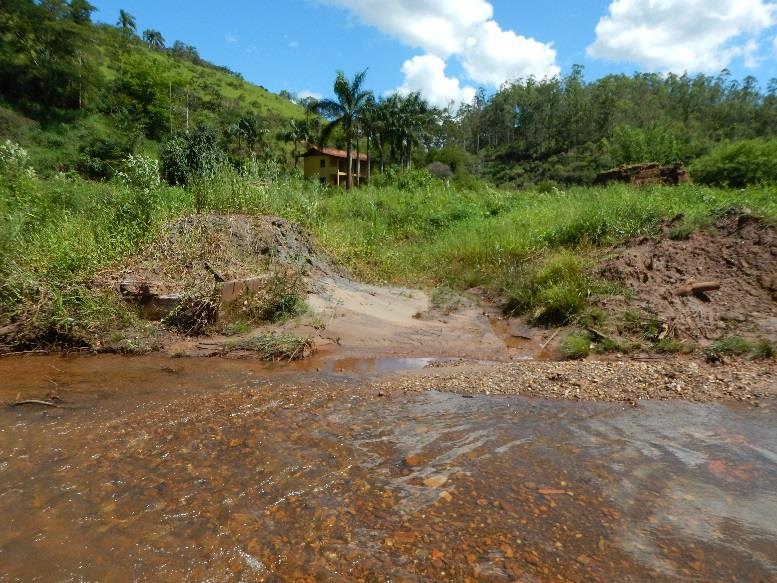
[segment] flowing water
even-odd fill
[[[64,400],[58,409],[31,405],[0,408],[0,581],[546,581],[777,581],[777,427],[773,403],[757,408],[718,404],[642,403],[638,407],[537,401],[513,397],[464,397],[440,393],[378,395],[364,380],[374,374],[424,362],[367,361],[318,366],[319,372],[221,360],[101,357],[0,358],[0,398],[6,401],[57,396]]]

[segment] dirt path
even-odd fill
[[[325,278],[314,285],[315,292],[308,297],[308,303],[316,321],[323,324],[319,348],[325,350],[334,343],[344,355],[368,355],[418,357],[457,357],[475,359],[504,360],[508,358],[507,346],[496,335],[483,311],[473,305],[449,315],[435,313],[427,294],[419,290],[380,287],[360,283],[342,278]]]

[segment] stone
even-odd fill
[[[447,476],[441,475],[436,475],[428,478],[423,481],[424,485],[430,488],[438,488],[445,484],[448,480]]]

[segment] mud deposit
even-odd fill
[[[1,398],[36,397],[53,385],[64,400],[61,408],[0,408],[0,580],[321,581],[664,581],[765,581],[777,579],[777,426],[771,402],[759,408],[719,405],[643,403],[637,408],[608,404],[550,402],[503,396],[463,396],[434,392],[379,397],[356,373],[278,373],[257,365],[216,360],[85,358],[0,359]]]

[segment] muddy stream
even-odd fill
[[[729,404],[640,403],[638,407],[610,404],[553,402],[494,396],[465,397],[441,393],[379,395],[367,381],[393,370],[425,366],[425,359],[335,360],[284,368],[218,359],[196,359],[46,356],[0,358],[0,573],[0,581],[648,581],[777,581],[777,429],[773,402],[759,408]],[[11,401],[56,395],[62,398],[61,407],[7,406]]]

